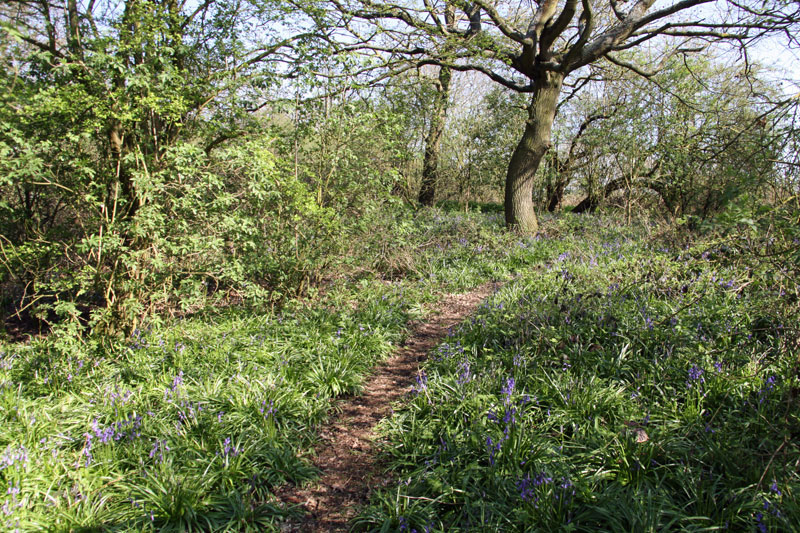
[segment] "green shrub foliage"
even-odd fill
[[[102,1],[92,13],[72,3],[65,13],[54,8],[22,6],[20,15],[46,29],[32,38],[24,25],[4,11],[0,58],[3,66],[0,80],[0,225],[4,311],[39,320],[41,326],[56,323],[99,331],[130,330],[140,318],[156,311],[188,311],[204,303],[210,295],[276,301],[297,290],[313,273],[319,237],[326,232],[331,220],[296,174],[286,172],[269,136],[252,134],[258,123],[248,111],[258,104],[256,88],[268,86],[276,68],[267,49],[275,53],[282,45],[276,24],[283,15],[264,2],[258,5],[215,2],[190,9],[177,4],[130,0],[116,7]],[[249,27],[262,23],[257,34]],[[56,38],[64,31],[67,41]]]

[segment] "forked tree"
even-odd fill
[[[383,66],[394,64],[387,57],[417,65],[432,64],[458,71],[478,71],[511,90],[530,94],[524,132],[510,159],[505,182],[505,216],[507,227],[534,233],[539,227],[532,196],[536,172],[544,155],[551,147],[551,133],[558,103],[568,77],[572,86],[578,85],[588,66],[604,58],[644,76],[652,75],[653,65],[635,64],[624,52],[656,40],[667,55],[696,51],[712,43],[730,42],[744,50],[758,38],[780,31],[791,37],[791,27],[799,18],[800,4],[784,0],[669,0],[661,2],[654,0],[531,0],[527,2],[513,2],[505,0],[407,0],[398,2],[377,0],[329,0],[340,17],[338,24],[348,33],[340,43],[343,50],[369,52],[381,57]]]

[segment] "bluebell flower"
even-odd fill
[[[268,406],[265,399],[262,403],[260,408],[260,412],[265,419],[275,414],[276,410],[274,406],[274,400],[270,399]]]
[[[763,514],[761,513],[757,513],[756,515],[757,527],[761,533],[765,533],[767,532],[767,528],[765,524],[763,522]]]
[[[226,458],[229,457],[236,457],[241,453],[242,449],[236,446],[232,445],[232,441],[230,437],[227,437],[223,444],[223,450],[221,455]]]
[[[508,377],[506,383],[502,389],[502,393],[506,396],[505,403],[509,403],[514,390],[515,384],[515,379],[512,377]]]
[[[422,371],[415,377],[416,385],[412,387],[412,390],[418,395],[427,389],[428,378],[426,372]]]
[[[696,365],[692,365],[688,372],[689,379],[686,383],[688,388],[692,388],[694,381],[704,382],[703,374],[704,370]]]

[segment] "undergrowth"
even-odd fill
[[[419,319],[442,292],[459,292],[492,279],[508,283],[433,353],[410,397],[383,426],[394,489],[378,492],[354,525],[362,529],[419,531],[740,529],[779,530],[798,529],[797,304],[796,267],[775,261],[770,245],[727,235],[693,241],[681,233],[654,235],[648,223],[621,228],[612,218],[567,216],[544,221],[545,236],[521,237],[501,230],[500,215],[388,209],[369,212],[347,236],[348,253],[329,262],[324,280],[278,310],[253,302],[145,324],[122,343],[70,336],[67,329],[27,343],[5,343],[0,350],[0,520],[7,530],[98,531],[278,531],[282,522],[302,511],[276,498],[281,485],[311,483],[318,475],[308,458],[320,425],[331,415],[333,398],[357,393],[370,369],[400,342],[410,319]]]
[[[0,345],[0,523],[5,530],[91,531],[98,530],[220,531],[269,530],[300,510],[279,502],[274,493],[284,483],[303,484],[318,476],[307,457],[319,426],[331,413],[333,398],[357,393],[369,369],[401,342],[408,320],[424,316],[425,306],[443,291],[459,291],[512,272],[504,252],[511,237],[499,232],[499,219],[475,214],[453,214],[436,210],[418,212],[387,210],[369,214],[350,235],[352,250],[305,299],[292,301],[275,311],[257,303],[204,311],[175,320],[152,321],[121,342],[80,337],[65,329],[28,343]],[[537,259],[532,254],[515,252],[516,265]]]
[[[386,458],[396,485],[377,494],[355,523],[359,529],[390,531],[637,531],[682,530],[788,531],[800,529],[798,420],[798,266],[789,261],[778,268],[764,259],[786,244],[767,238],[758,243],[735,234],[694,240],[674,234],[653,235],[648,224],[619,228],[612,220],[596,216],[566,217],[547,223],[548,238],[516,244],[549,250],[549,261],[531,266],[506,285],[432,354],[407,402],[383,426]]]

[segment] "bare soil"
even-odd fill
[[[321,477],[312,485],[302,487],[288,485],[278,492],[278,497],[286,503],[302,505],[307,514],[301,521],[284,524],[282,530],[296,532],[331,532],[348,531],[348,523],[368,500],[372,490],[387,485],[386,475],[378,462],[375,429],[377,423],[391,413],[391,405],[410,391],[419,370],[419,364],[436,345],[447,335],[448,330],[474,312],[480,303],[490,295],[497,285],[489,282],[468,293],[447,295],[439,303],[426,321],[412,324],[412,330],[405,342],[391,357],[380,364],[366,382],[361,395],[343,399],[337,403],[338,416],[320,430],[321,443],[316,447],[313,462],[321,471]]]

